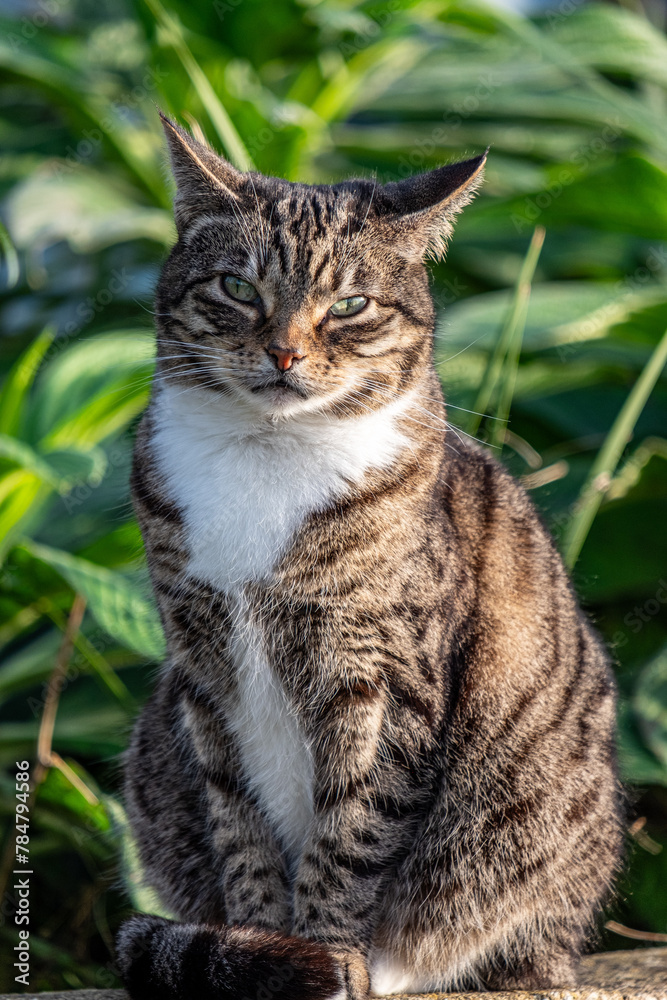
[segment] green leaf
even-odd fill
[[[83,124],[93,123],[105,137],[118,156],[146,191],[159,202],[164,200],[164,191],[159,172],[146,156],[145,137],[137,129],[128,126],[126,117],[127,105],[121,98],[129,96],[119,88],[110,95],[106,74],[90,74],[84,78],[73,72],[71,66],[61,59],[58,50],[47,51],[47,55],[38,54],[28,45],[22,27],[17,29],[18,45],[13,43],[9,31],[0,40],[0,65],[9,79],[17,79],[22,86],[35,91],[59,110]],[[82,158],[72,164],[69,157],[60,163],[48,162],[48,173],[56,178],[70,174],[73,166],[77,172],[83,167]],[[150,96],[145,87],[141,89],[144,104]],[[131,94],[133,108],[138,104],[137,98]],[[58,148],[55,155],[61,156],[65,151]],[[159,148],[156,135],[154,150]]]
[[[155,349],[155,339],[147,330],[130,330],[99,335],[67,346],[41,371],[31,415],[30,438],[44,449],[55,450],[70,448],[87,451],[123,426],[144,408],[147,399]]]
[[[17,469],[9,472],[0,479],[0,560],[2,560],[13,543],[20,531],[34,527],[39,515],[52,492],[51,486],[44,484],[43,480],[32,472],[24,469]]]
[[[133,908],[140,913],[158,914],[170,919],[175,915],[166,910],[161,903],[157,894],[147,883],[127,815],[121,803],[115,798],[105,796],[104,803],[121,846],[121,855],[123,882],[132,902]]]
[[[637,723],[631,705],[624,700],[619,704],[618,723],[618,747],[621,776],[626,781],[638,784],[652,784],[667,785],[667,769],[646,747],[637,728]]]
[[[245,171],[254,170],[254,165],[248,152],[227,111],[201,68],[193,56],[187,44],[181,22],[175,14],[166,10],[158,0],[146,0],[148,5],[168,42],[174,49],[211,120],[230,160],[240,170]]]
[[[93,398],[51,430],[40,443],[45,450],[61,450],[74,446],[81,449],[92,448],[100,442],[124,429],[137,416],[145,409],[150,395],[148,384],[128,388],[127,379],[121,379],[107,389],[105,393]]]
[[[87,483],[91,485],[99,485],[103,479],[109,467],[109,460],[103,448],[89,445],[85,451],[75,450],[71,448],[60,451],[49,451],[47,455],[49,463],[61,477],[62,483],[62,488],[66,491],[77,483]]]
[[[17,285],[20,275],[20,267],[17,253],[10,236],[4,224],[0,221],[0,249],[4,257],[6,272],[6,288],[11,289]]]
[[[663,285],[652,285],[644,289],[628,291],[608,282],[570,281],[540,282],[532,286],[523,341],[526,349],[532,352],[557,348],[565,349],[567,358],[571,356],[571,347],[592,341],[597,345],[612,333],[613,328],[632,319],[635,328],[641,321],[641,314],[667,301],[667,288]],[[512,291],[505,290],[474,295],[447,308],[439,323],[437,332],[438,354],[444,356],[472,344],[481,349],[493,348],[500,327],[511,303]]]
[[[91,756],[96,762],[102,758],[114,758],[125,749],[126,741],[122,735],[128,729],[128,714],[115,705],[102,705],[76,715],[69,715],[62,705],[57,716],[54,744],[63,755],[67,754]],[[0,767],[7,767],[18,759],[33,758],[40,723],[36,719],[30,721],[4,722],[0,728]]]
[[[667,86],[667,39],[644,15],[639,17],[627,10],[605,4],[583,4],[565,17],[552,19],[549,25],[554,36],[578,62],[607,72],[632,74],[636,78],[658,82]]]
[[[32,448],[28,444],[6,434],[0,433],[0,457],[6,459],[33,474],[55,490],[59,490],[65,486],[65,481],[52,466],[46,461]]]
[[[47,328],[34,340],[16,362],[10,372],[2,388],[0,395],[0,432],[7,434],[14,434],[18,432],[21,424],[26,399],[43,359],[51,344],[55,335],[53,329]]]
[[[566,529],[563,541],[563,551],[566,564],[571,568],[575,563],[618,464],[639,417],[667,361],[667,334],[666,330],[616,418],[592,466],[582,490],[574,513]]]
[[[170,214],[163,209],[138,205],[113,178],[95,173],[80,164],[76,171],[60,173],[54,168],[37,172],[13,188],[7,201],[8,227],[18,248],[32,249],[49,247],[65,239],[77,253],[87,253],[128,240],[147,239],[169,247],[174,240],[174,227]],[[109,283],[112,292],[113,273]]]
[[[111,826],[108,814],[103,803],[91,804],[84,796],[57,768],[49,768],[45,780],[39,785],[38,796],[40,804],[48,802],[69,813],[74,821],[90,830],[108,831]],[[68,759],[66,762],[89,789],[96,795],[99,791],[96,782],[84,768],[74,760]]]
[[[164,656],[165,646],[158,614],[153,603],[146,597],[138,586],[119,573],[68,553],[30,541],[24,541],[21,547],[56,570],[74,590],[82,594],[87,600],[89,609],[102,627],[119,642],[149,659],[160,660]]]
[[[642,671],[637,681],[633,701],[633,709],[639,730],[645,743],[667,772],[667,645]]]
[[[48,679],[52,671],[58,649],[62,641],[62,635],[53,629],[45,634],[39,636],[12,653],[4,654],[2,668],[0,672],[0,702],[4,701],[18,692],[22,692]]]
[[[482,418],[481,414],[486,412],[497,385],[500,381],[500,395],[496,415],[498,419],[493,429],[492,440],[501,446],[505,435],[514,388],[531,293],[531,284],[544,240],[545,230],[538,226],[534,232],[518,277],[512,301],[482,382],[473,408],[476,412],[471,415],[471,433],[475,434]]]

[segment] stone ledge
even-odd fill
[[[634,950],[603,953],[587,956],[583,959],[579,978],[581,985],[572,989],[483,993],[437,994],[421,994],[419,1000],[667,1000],[667,948],[647,948]],[[0,995],[0,1000],[58,1000],[130,1000],[124,990],[80,990],[73,991]],[[410,1000],[407,996],[395,997],[390,1000]]]

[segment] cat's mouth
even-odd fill
[[[293,394],[302,398],[308,398],[308,391],[301,385],[288,377],[280,376],[271,381],[265,382],[251,387],[252,393],[269,393],[277,395],[279,398],[283,396],[288,396]]]

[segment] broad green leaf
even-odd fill
[[[0,221],[0,250],[4,258],[4,262],[6,274],[5,283],[7,288],[11,289],[17,284],[20,276],[20,267],[17,253],[4,224]]]
[[[642,671],[638,679],[633,700],[633,710],[640,731],[645,743],[667,772],[667,645]]]
[[[45,356],[54,338],[54,331],[47,328],[34,340],[19,358],[11,370],[0,392],[0,432],[7,434],[16,434],[20,427],[27,396]]]
[[[104,393],[83,405],[79,411],[67,417],[42,439],[41,444],[46,451],[53,449],[65,449],[69,446],[75,446],[82,449],[92,448],[100,442],[124,429],[138,415],[145,409],[149,399],[150,389],[145,382],[129,387],[126,379],[121,379]]]
[[[46,501],[52,492],[51,486],[45,485],[41,477],[23,469],[17,469],[6,474],[0,481],[0,559],[2,559],[17,537],[20,530],[27,530],[30,526],[34,527]]]
[[[137,522],[133,519],[114,528],[97,539],[89,546],[77,553],[82,557],[97,563],[112,567],[135,565],[144,558],[142,537]]]
[[[65,486],[65,481],[58,473],[56,469],[27,444],[6,434],[0,433],[0,458],[6,459],[33,474],[55,490],[59,490]]]
[[[631,707],[626,701],[621,701],[619,708],[618,735],[618,747],[621,775],[624,780],[633,783],[643,785],[652,784],[667,785],[667,768],[646,747],[638,730],[636,721]]]
[[[121,847],[121,855],[123,884],[131,899],[134,909],[140,913],[156,914],[170,919],[174,916],[162,905],[156,892],[147,884],[145,874],[142,868],[135,840],[125,810],[118,799],[105,795],[104,804]]]
[[[30,439],[50,449],[69,447],[89,448],[105,438],[106,420],[113,424],[113,431],[130,419],[145,405],[155,350],[154,337],[145,330],[128,330],[120,332],[104,334],[69,345],[53,358],[40,375],[31,416]]]
[[[533,351],[566,347],[605,338],[614,326],[660,303],[667,302],[667,287],[655,285],[639,291],[629,291],[612,284],[580,281],[537,283],[533,285],[527,314],[524,341],[526,348]],[[511,297],[510,290],[476,295],[448,307],[439,323],[437,338],[439,354],[447,353],[454,347],[472,345],[487,349],[494,344]]]
[[[32,555],[46,563],[62,575],[72,588],[86,597],[89,609],[103,628],[118,641],[146,657],[155,660],[161,659],[164,654],[164,640],[158,615],[154,605],[144,594],[139,586],[129,580],[120,573],[65,552],[26,540],[22,546]]]
[[[87,483],[93,485],[99,485],[103,479],[109,467],[109,460],[103,448],[94,446],[89,446],[84,442],[85,451],[75,450],[71,448],[60,451],[47,451],[48,463],[57,471],[61,477],[65,490],[78,483]]]
[[[26,643],[9,655],[5,653],[0,671],[0,702],[4,701],[16,693],[33,687],[47,680],[53,669],[57,652],[62,640],[62,635],[52,630]]]
[[[583,165],[578,162],[562,163],[552,168],[538,189],[509,199],[500,199],[481,207],[465,224],[466,233],[481,236],[492,228],[510,238],[530,233],[537,223],[556,233],[579,228],[632,234],[652,240],[663,241],[667,225],[667,172],[662,166],[641,155],[635,154],[612,156],[613,142],[600,139],[606,152],[590,153],[586,144],[579,150]]]
[[[626,73],[640,79],[651,80],[667,86],[667,41],[663,33],[656,28],[647,17],[639,17],[627,10],[609,5],[599,3],[582,5],[565,17],[552,17],[547,23],[554,36],[578,62],[607,72]]]
[[[576,561],[610,482],[615,473],[622,454],[655,385],[667,363],[667,334],[666,330],[624,403],[612,425],[598,454],[593,463],[566,531],[563,541],[563,551],[566,564],[571,568]]]
[[[93,829],[104,832],[110,830],[110,820],[104,805],[101,801],[97,804],[92,804],[77,790],[57,768],[50,768],[45,779],[39,787],[38,796],[40,805],[47,802],[69,813],[74,821],[85,826],[88,830]],[[66,762],[89,789],[95,794],[100,794],[97,784],[90,774],[74,760],[68,758]]]
[[[65,239],[77,253],[88,253],[126,240],[147,239],[168,247],[174,240],[173,222],[168,212],[162,209],[137,205],[111,177],[98,174],[81,165],[73,172],[50,165],[13,188],[7,203],[8,228],[18,248],[47,248]]]
[[[75,716],[67,713],[61,705],[56,722],[54,745],[62,755],[90,756],[97,761],[101,758],[114,758],[125,749],[126,741],[123,735],[127,730],[127,714],[117,706],[107,705],[92,708]],[[30,721],[4,722],[0,728],[0,766],[8,767],[18,759],[33,758],[40,723],[36,720]]]

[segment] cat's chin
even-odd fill
[[[284,387],[268,387],[253,393],[253,401],[254,407],[260,410],[264,415],[272,420],[282,420],[287,419],[304,410],[309,408],[309,398]]]
[[[252,388],[251,393],[254,406],[258,408],[267,416],[272,419],[285,419],[303,410],[313,408],[313,396],[300,386],[276,382],[276,383]]]

